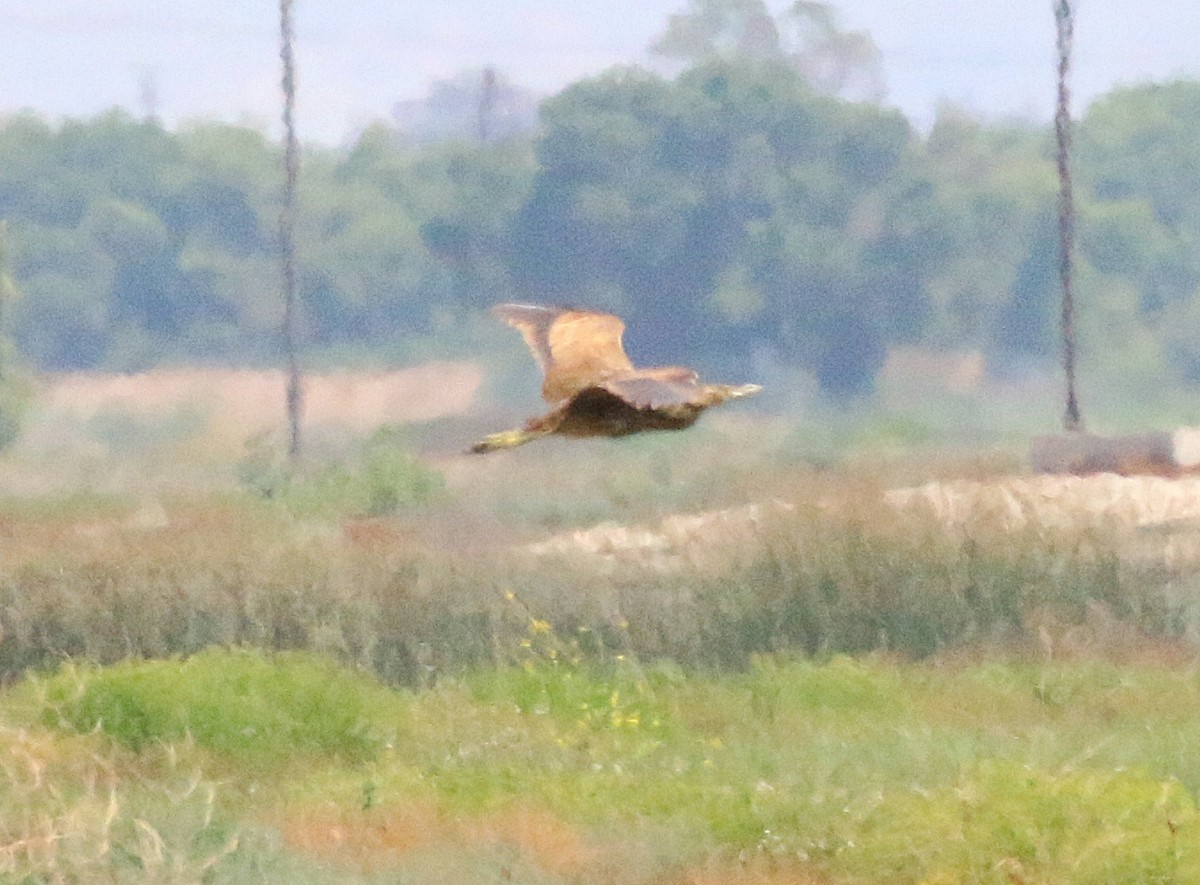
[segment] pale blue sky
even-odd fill
[[[372,118],[386,118],[395,100],[421,97],[432,80],[453,76],[459,70],[493,63],[514,83],[550,94],[573,80],[623,62],[648,62],[645,47],[687,0],[433,0],[420,4],[381,0],[296,0],[300,76],[299,120],[304,138],[339,143]],[[203,3],[144,0],[4,0],[0,6],[0,113],[28,107],[52,117],[89,115],[112,105],[139,108],[139,80],[145,70],[155,74],[162,116],[171,124],[196,116],[274,125],[278,74],[276,1],[272,0],[207,0]],[[842,25],[869,31],[882,50],[889,103],[899,106],[918,124],[928,124],[939,101],[952,100],[986,116],[1049,119],[1053,100],[1053,23],[1050,0],[840,0]],[[1075,84],[1076,110],[1115,84],[1184,76],[1200,79],[1200,16],[1193,0],[1079,0]]]

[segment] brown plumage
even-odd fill
[[[636,369],[624,351],[621,341],[625,323],[611,314],[569,308],[506,304],[493,308],[494,314],[521,332],[543,374],[542,396],[553,406],[552,411],[528,421],[524,428],[490,435],[470,449],[477,454],[513,447],[553,433],[571,436],[620,436],[647,430],[678,430],[691,426],[706,408],[734,398],[750,395],[761,389],[758,385],[712,385],[702,383],[695,371],[681,366]]]

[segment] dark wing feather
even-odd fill
[[[544,375],[543,397],[550,402],[559,402],[615,373],[632,372],[633,367],[621,344],[624,325],[619,318],[610,314],[565,308],[506,304],[494,308],[495,315],[520,331]]]

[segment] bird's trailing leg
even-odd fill
[[[549,434],[549,431],[541,430],[515,429],[488,435],[482,440],[471,447],[469,453],[482,454],[520,446]]]

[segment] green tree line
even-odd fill
[[[414,142],[382,124],[369,128],[347,149],[309,146],[304,153],[297,238],[304,339],[309,350],[351,358],[395,354],[406,339],[444,337],[492,303],[515,299],[597,306],[622,312],[639,356],[726,368],[757,352],[809,370],[831,394],[868,391],[889,347],[902,344],[983,350],[996,369],[1056,359],[1058,290],[1052,133],[1039,124],[985,123],[954,107],[943,108],[929,132],[919,132],[899,111],[817,87],[802,67],[771,53],[723,57],[709,52],[673,78],[624,68],[576,83],[543,103],[539,131],[500,139]],[[278,360],[280,303],[277,264],[281,147],[259,131],[212,122],[172,131],[114,110],[98,117],[54,124],[27,113],[0,118],[0,220],[7,222],[7,265],[18,297],[5,298],[5,319],[25,360],[42,369],[139,369],[170,362],[266,363]],[[1175,380],[1200,381],[1200,139],[1200,82],[1180,81],[1117,89],[1086,108],[1077,128],[1075,166],[1080,218],[1079,295],[1084,346],[1116,365],[1136,365]]]

